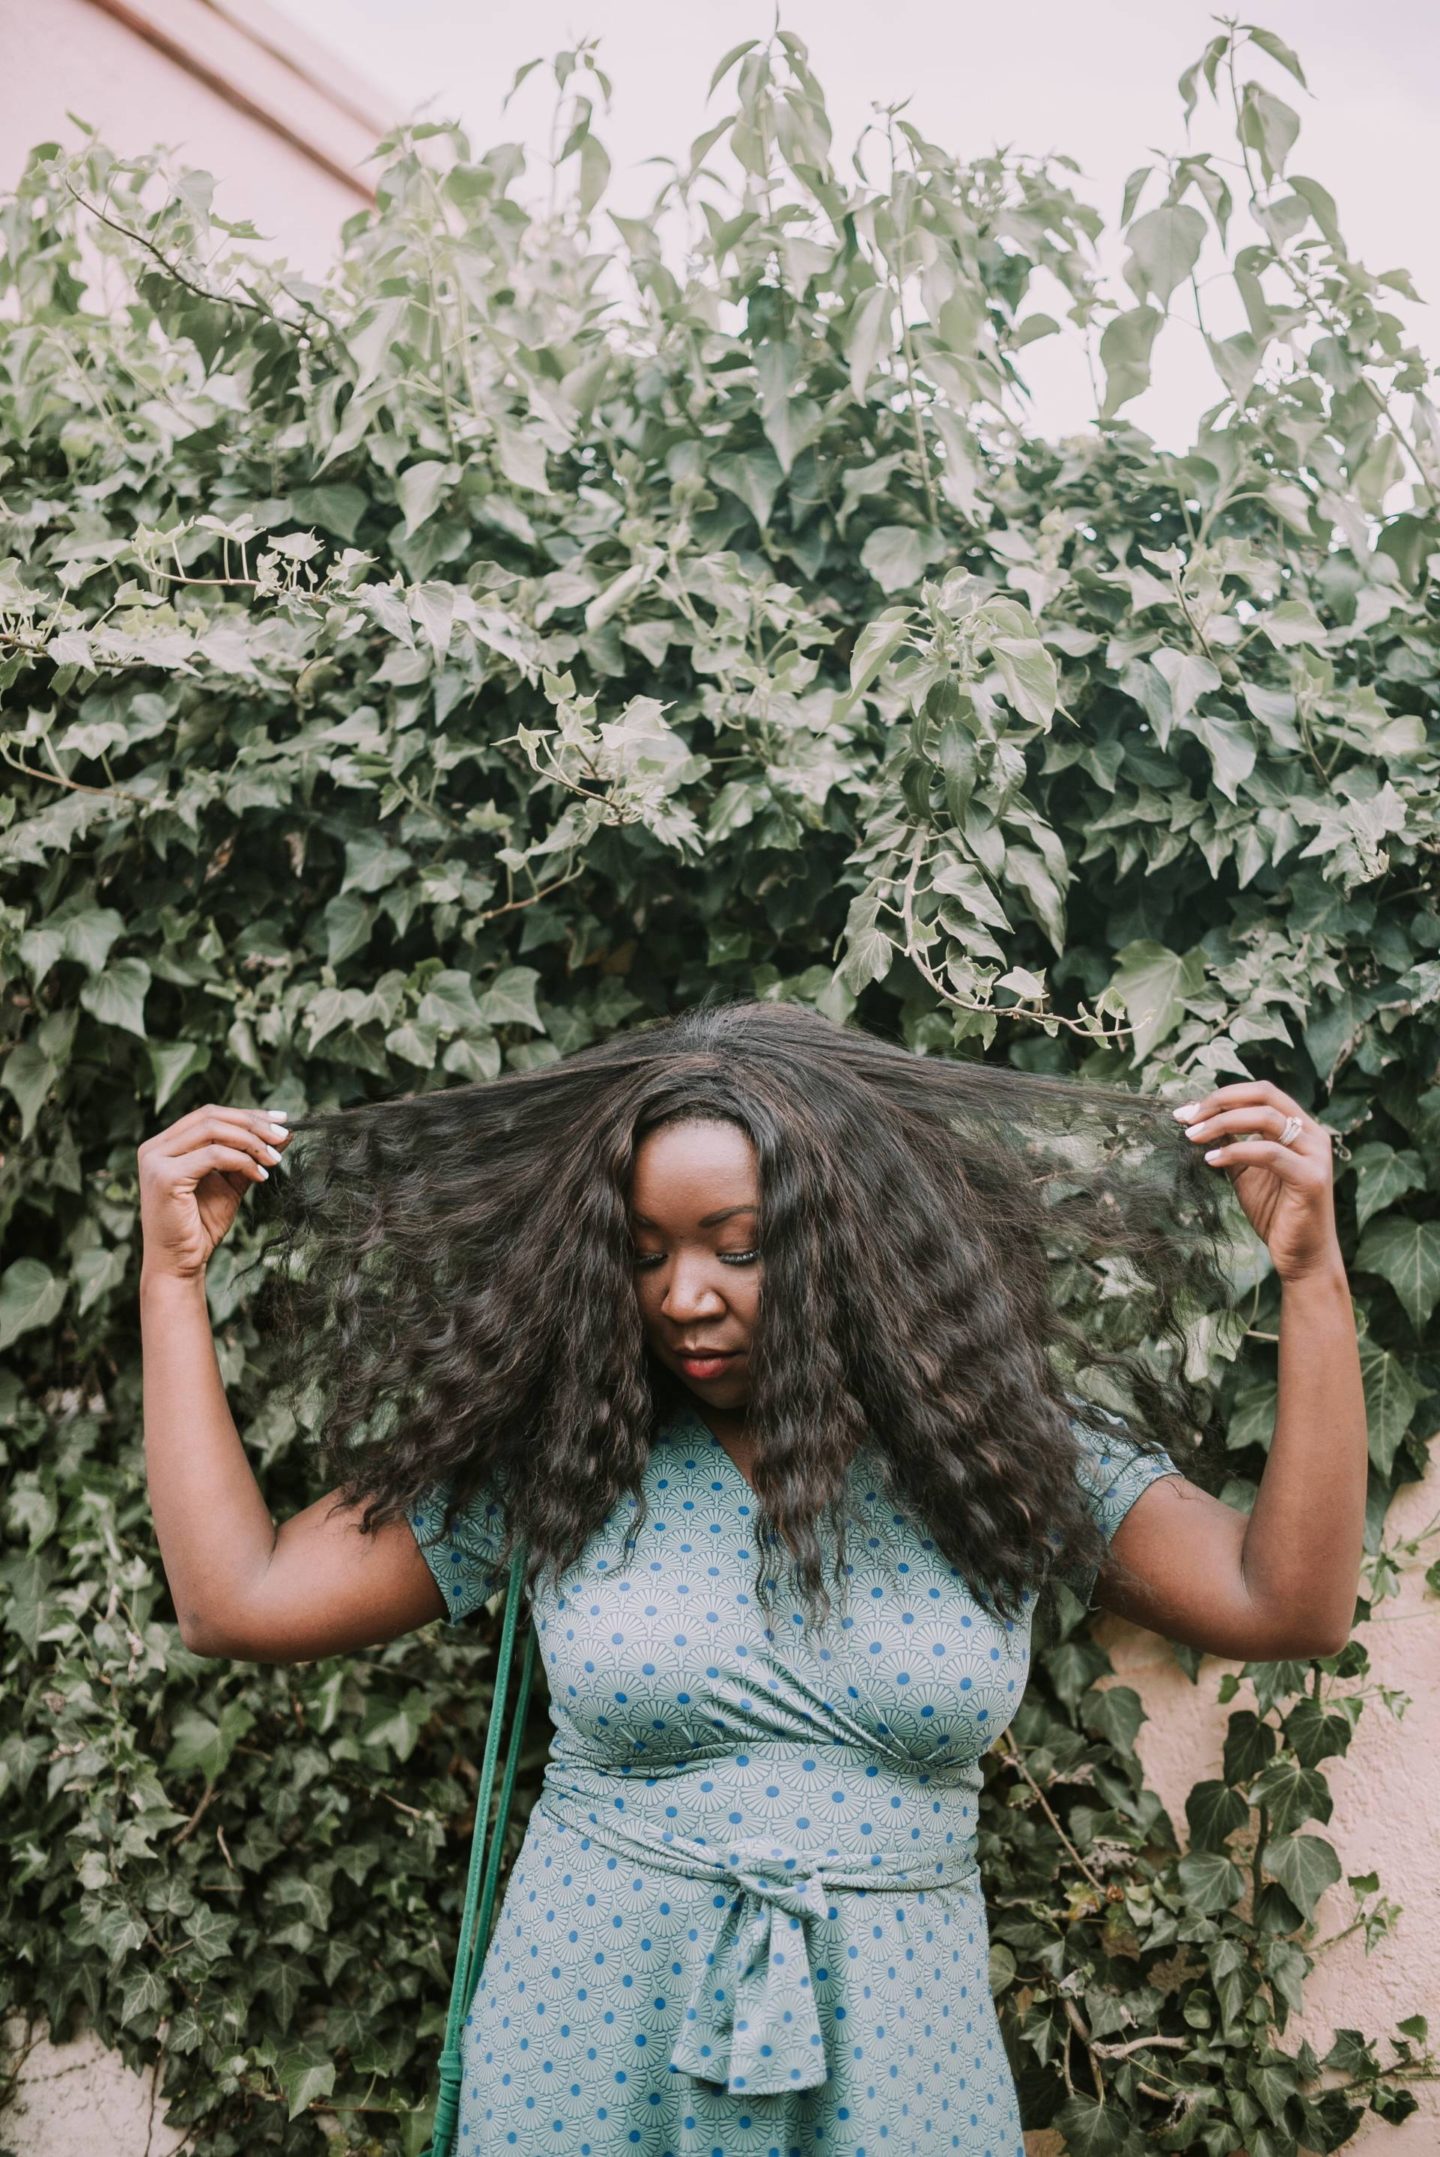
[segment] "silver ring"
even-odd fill
[[[1304,1127],[1303,1118],[1292,1114],[1287,1117],[1279,1137],[1279,1143],[1288,1146],[1292,1146]]]

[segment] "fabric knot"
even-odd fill
[[[732,2092],[758,2094],[817,2086],[825,2081],[828,2070],[819,2022],[810,1957],[809,1921],[826,1913],[827,1897],[821,1864],[779,1844],[753,1839],[729,1846],[722,1861],[737,1887],[693,1986],[670,2063],[703,2079],[724,2083]]]

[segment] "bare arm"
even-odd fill
[[[363,1537],[356,1510],[332,1513],[334,1492],[276,1525],[255,1479],[227,1403],[214,1351],[203,1282],[160,1277],[141,1283],[146,1474],[153,1517],[183,1641],[199,1654],[273,1662],[303,1661],[387,1641],[444,1614],[444,1601],[408,1523],[398,1519]]]
[[[1112,1551],[1134,1577],[1122,1583],[1111,1568],[1101,1568],[1095,1596],[1102,1606],[1206,1652],[1255,1661],[1338,1654],[1353,1624],[1363,1546],[1368,1450],[1366,1408],[1349,1284],[1337,1246],[1315,1269],[1282,1280],[1276,1425],[1257,1497],[1248,1516],[1177,1475],[1157,1480],[1137,1499],[1114,1536]]]
[[[197,1653],[251,1660],[301,1661],[389,1640],[445,1613],[443,1599],[409,1525],[401,1519],[362,1537],[356,1510],[332,1513],[333,1493],[276,1526],[252,1472],[227,1401],[214,1349],[204,1284],[204,1265],[232,1221],[244,1190],[285,1142],[262,1137],[266,1122],[256,1112],[208,1108],[181,1119],[140,1149],[145,1251],[140,1291],[145,1462],[152,1513],[182,1638]]]

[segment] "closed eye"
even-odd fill
[[[760,1254],[759,1249],[739,1253],[722,1253],[717,1255],[722,1263],[735,1266],[752,1264],[759,1260]],[[633,1252],[632,1259],[635,1266],[639,1269],[648,1269],[659,1263],[666,1254]]]

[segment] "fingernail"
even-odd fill
[[[284,1121],[288,1119],[288,1111],[280,1108],[269,1108],[263,1112],[273,1120]]]
[[[287,1127],[277,1124],[271,1124],[268,1130],[264,1135],[272,1139],[286,1139],[291,1135]]]
[[[1222,1149],[1213,1149],[1208,1151],[1204,1154],[1204,1158],[1207,1163],[1212,1163],[1218,1160]]]
[[[273,1162],[278,1162],[282,1158],[279,1152],[273,1147],[267,1146],[265,1150],[268,1158]]]
[[[268,1180],[268,1170],[261,1166],[258,1169],[258,1174],[261,1179]]]
[[[1188,1103],[1174,1108],[1172,1113],[1177,1119],[1188,1120],[1194,1117],[1198,1112],[1198,1104]]]

